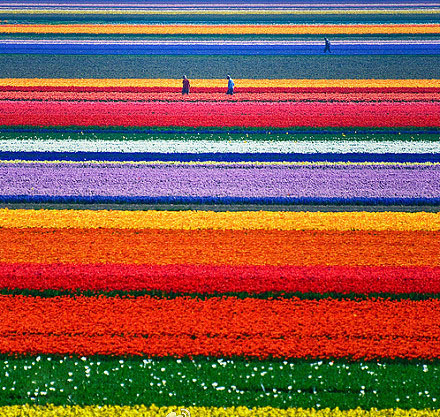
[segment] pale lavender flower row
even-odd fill
[[[242,165],[220,166],[207,164],[195,165],[90,164],[6,163],[0,165],[0,196],[105,196],[138,197],[142,196],[155,197],[183,196],[194,197],[234,197],[253,198],[257,197],[358,198],[440,198],[440,165],[329,165],[325,166],[311,165],[246,166]]]

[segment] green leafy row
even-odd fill
[[[361,301],[368,300],[412,300],[417,301],[435,299],[440,299],[440,293],[405,293],[401,294],[389,293],[371,293],[367,294],[351,293],[340,293],[328,292],[324,293],[302,292],[295,292],[291,293],[279,292],[250,293],[246,292],[206,293],[165,292],[158,290],[135,290],[131,291],[119,290],[106,291],[102,290],[67,290],[49,289],[45,290],[27,289],[16,289],[0,288],[0,295],[25,296],[47,298],[66,296],[69,297],[99,297],[97,296],[128,298],[132,298],[148,296],[158,298],[174,299],[182,297],[188,297],[203,300],[216,297],[232,297],[240,299],[256,298],[257,299],[286,299],[297,298],[301,300],[319,300],[328,299]]]
[[[160,41],[171,40],[234,40],[238,41],[261,40],[317,40],[322,41],[324,35],[318,34],[297,34],[293,35],[279,34],[163,34],[159,35],[153,34],[92,34],[70,33],[6,33],[1,35],[2,39],[13,39],[17,40],[22,39],[30,40],[53,39],[60,39],[69,40],[76,39],[95,40],[99,39],[106,40],[156,40]],[[439,35],[422,33],[406,34],[396,33],[396,34],[386,34],[386,40],[437,40]],[[359,34],[331,34],[332,40],[359,40]],[[362,39],[375,40],[382,40],[385,38],[379,34],[362,34]]]
[[[162,23],[171,24],[175,23],[224,24],[238,23],[243,24],[262,24],[266,23],[291,24],[351,24],[355,23],[368,24],[393,24],[436,23],[440,18],[440,13],[401,14],[403,13],[387,14],[370,13],[366,14],[342,14],[338,13],[328,14],[252,14],[208,14],[184,13],[176,15],[152,14],[148,15],[142,14],[102,14],[48,14],[8,13],[3,11],[0,15],[0,20],[16,24],[72,24],[76,23],[87,24],[119,24],[130,23],[155,24]]]
[[[205,406],[226,406],[239,405],[250,406],[339,408],[348,409],[359,407],[366,408],[435,408],[440,400],[438,381],[440,377],[440,362],[416,362],[383,360],[375,362],[362,362],[294,360],[290,361],[247,361],[243,359],[215,359],[205,358],[181,359],[171,358],[153,359],[138,357],[108,357],[104,356],[84,357],[48,356],[40,355],[31,357],[3,356],[0,360],[0,405],[33,403],[37,404],[74,405],[116,405],[155,404],[159,406],[179,404]]]
[[[229,72],[234,78],[277,79],[358,79],[439,79],[440,55],[363,55],[351,56],[325,55],[257,56],[219,55],[173,55],[67,55],[27,54],[0,54],[0,78],[173,78],[180,79],[184,73],[190,78],[206,78],[223,79]]]
[[[288,130],[274,129],[265,133],[255,133],[256,129],[243,129],[243,133],[232,133],[226,129],[215,128],[215,133],[205,133],[200,129],[200,133],[192,129],[178,128],[174,129],[170,128],[164,129],[148,128],[148,133],[135,133],[131,128],[123,129],[99,128],[95,129],[91,128],[80,128],[63,131],[53,131],[49,128],[42,130],[30,127],[25,132],[21,131],[24,127],[16,127],[17,131],[8,127],[0,127],[0,140],[18,140],[67,141],[84,140],[93,141],[98,140],[103,141],[107,140],[118,141],[155,140],[191,141],[206,140],[224,142],[235,141],[239,142],[264,141],[360,141],[382,142],[405,141],[411,142],[422,141],[436,142],[439,138],[439,133],[418,133],[414,128],[414,133],[407,133],[391,132],[384,130],[379,132],[365,133],[369,129],[361,129],[362,133],[355,133],[354,129],[313,129],[316,133],[296,133],[301,130],[293,128]],[[325,133],[329,131],[333,133]]]

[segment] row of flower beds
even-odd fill
[[[436,9],[400,6],[354,9],[354,4],[323,9],[300,3],[293,10],[265,5],[258,18],[252,5],[233,5],[219,12],[206,5],[196,9],[190,18],[185,3],[169,11],[162,6],[86,3],[66,5],[50,1],[43,10],[12,4],[0,11],[0,53],[13,52],[0,78],[0,373],[0,415],[10,417],[100,416],[197,417],[268,416],[317,417],[439,416],[440,334],[440,146],[440,81],[431,68],[438,51]],[[332,33],[332,55],[324,56],[322,35]],[[191,78],[191,94],[181,97],[182,74]],[[236,80],[235,96],[226,95],[227,72]],[[312,57],[289,55],[298,47],[316,55]],[[383,51],[403,54],[397,57],[372,54]],[[339,53],[371,54],[339,57]],[[205,55],[228,51],[230,55]],[[153,55],[129,55],[135,51]],[[151,22],[160,17],[166,24]]]

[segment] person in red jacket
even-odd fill
[[[186,76],[185,74],[183,77],[183,82],[182,95],[186,95],[185,94],[189,95],[190,86],[190,82]]]

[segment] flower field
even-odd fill
[[[0,308],[0,415],[5,417],[106,416],[190,417],[331,417],[440,416],[440,4],[432,0],[421,2],[316,2],[205,2],[58,1],[0,2]],[[189,95],[182,95],[182,75],[187,74],[191,84]],[[234,95],[226,95],[228,73],[235,81]],[[324,51],[324,35],[331,41],[331,52]]]

